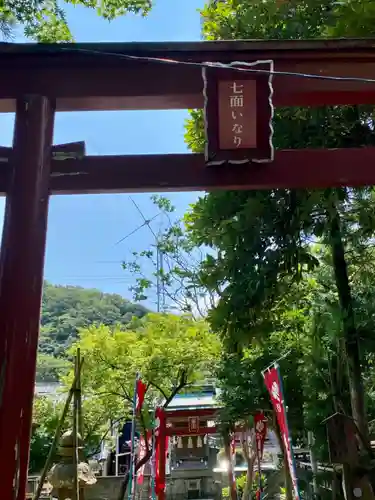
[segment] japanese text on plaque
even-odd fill
[[[241,146],[243,139],[244,126],[243,121],[243,114],[242,110],[244,106],[243,84],[238,84],[235,80],[231,86],[232,93],[229,97],[231,112],[231,116],[233,121],[232,125],[233,141],[233,145],[237,148]]]
[[[218,91],[219,111],[219,149],[235,150],[251,148],[255,148],[257,144],[256,131],[256,82],[252,80],[219,81]]]

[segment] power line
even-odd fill
[[[126,239],[134,234],[140,229],[145,226],[148,225],[161,214],[159,213],[150,219],[146,220],[144,217],[144,223],[140,226],[135,229],[125,236],[115,243],[115,247],[116,246],[121,243]],[[135,203],[135,202],[131,199],[132,202]]]
[[[95,264],[122,264],[123,261],[121,260],[97,260],[99,261],[94,261]]]
[[[60,279],[58,280],[63,280],[63,281],[67,280],[72,281],[91,281],[95,280],[108,281],[116,281],[127,282],[131,282],[131,278],[123,276],[70,276],[63,276],[58,278]],[[48,276],[46,279],[47,279],[48,282]]]
[[[163,258],[159,243],[159,235],[156,235],[149,221],[145,217],[143,213],[137,204],[131,196],[130,198],[132,202],[143,219],[146,226],[150,231],[155,239],[156,245],[156,268],[157,290],[157,312],[160,312],[162,306],[164,310],[165,304],[165,296],[164,283],[160,276],[163,272]],[[160,211],[158,215],[162,215]]]
[[[59,46],[58,50],[70,52],[78,52],[101,56],[113,57],[121,59],[142,61],[160,63],[158,64],[177,65],[192,66],[204,68],[216,68],[232,70],[240,72],[269,75],[286,76],[322,80],[367,83],[375,83],[375,79],[371,78],[354,77],[350,76],[336,76],[297,72],[260,69],[248,67],[254,64],[243,61],[237,61],[232,63],[210,62],[196,62],[162,58],[143,56],[136,56],[128,54],[122,54],[114,52],[107,52],[91,49],[87,49],[76,47],[68,48]],[[263,62],[259,59],[258,63]]]
[[[161,308],[165,309],[165,294],[164,283],[161,277],[163,270],[163,257],[159,242],[160,237],[156,234],[151,225],[151,222],[164,213],[161,211],[153,217],[151,219],[147,219],[142,211],[138,205],[132,197],[129,197],[131,201],[140,215],[143,220],[143,223],[124,237],[119,240],[116,245],[120,243],[129,237],[134,234],[143,227],[147,227],[153,236],[155,240],[156,246],[156,279],[157,299],[156,303],[157,307],[157,312],[160,312]]]

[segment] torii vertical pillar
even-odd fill
[[[158,450],[157,454],[159,462],[157,465],[156,491],[158,500],[165,500],[166,496],[166,455],[167,449],[166,447],[168,438],[167,433],[167,419],[164,407],[162,408],[159,414],[159,426],[157,442]]]
[[[29,448],[39,329],[48,210],[50,169],[52,147],[54,116],[54,106],[48,98],[39,96],[28,96],[17,101],[17,107],[11,163],[12,171],[8,186],[0,259],[0,354],[1,358],[0,397],[0,448],[3,459],[0,486],[0,500],[24,500],[27,475]]]

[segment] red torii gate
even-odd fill
[[[165,410],[165,418],[161,423],[159,429],[160,434],[159,469],[159,473],[161,478],[161,482],[165,485],[166,465],[166,461],[165,436],[171,437],[184,436],[205,436],[217,434],[221,431],[217,424],[220,408],[216,407],[211,408],[179,409],[169,409]],[[158,500],[165,500],[167,491],[163,490],[158,493]],[[239,425],[235,427],[234,432],[241,432],[245,431],[244,427]],[[176,426],[176,421],[186,421],[186,426]],[[232,469],[228,469],[229,479],[231,485],[232,473]],[[189,421],[191,419],[195,420],[195,425],[190,426]],[[210,420],[214,425],[208,425]]]
[[[52,140],[55,111],[201,108],[203,104],[201,67],[192,65],[161,64],[147,59],[153,57],[200,63],[208,61],[230,62],[237,61],[274,60],[276,71],[375,79],[375,40],[331,40],[327,41],[237,41],[225,42],[33,45],[1,44],[0,49],[1,78],[0,83],[0,112],[16,112],[13,148],[8,162],[3,162],[0,169],[0,192],[7,197],[0,260],[0,374],[0,448],[3,456],[0,494],[1,500],[24,500],[38,336],[49,194],[185,190],[244,189],[323,187],[344,185],[359,186],[375,183],[375,148],[327,150],[276,151],[274,163],[260,166],[205,167],[203,155],[181,155],[113,156],[70,158],[62,162],[52,157]],[[319,80],[286,76],[274,76],[274,105],[279,106],[313,106],[375,103],[375,82]]]

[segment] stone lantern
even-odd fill
[[[75,474],[74,465],[74,439],[73,432],[70,430],[64,433],[60,441],[60,446],[58,452],[60,459],[51,469],[48,475],[48,481],[53,487],[53,494],[57,496],[58,500],[71,500],[73,496]],[[96,478],[87,463],[83,461],[82,451],[83,445],[81,436],[78,436],[79,456],[77,468],[78,468],[78,478],[80,493],[79,499],[84,500],[84,491],[86,487],[96,483]]]

